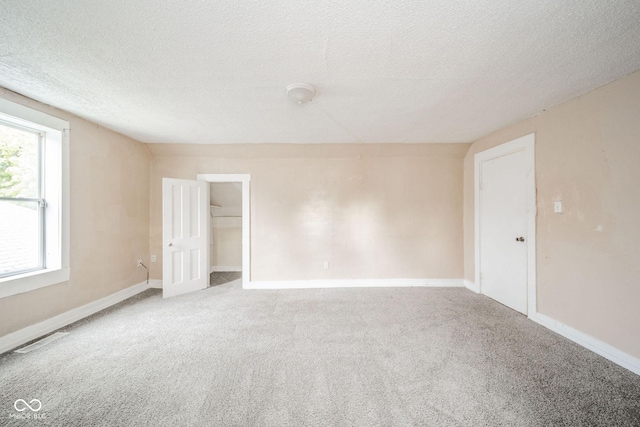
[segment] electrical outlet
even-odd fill
[[[137,266],[139,267],[143,266],[142,261],[142,259],[138,259],[137,262]]]
[[[324,269],[329,269],[329,263],[328,261],[324,261],[323,266]]]
[[[157,256],[155,255],[151,255],[151,262],[153,263],[157,262]]]

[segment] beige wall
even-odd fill
[[[536,132],[537,227],[537,285],[538,311],[574,328],[610,344],[636,357],[640,356],[640,71],[529,119],[494,133],[475,142],[465,158],[464,187],[465,278],[474,281],[474,233],[473,158],[475,153],[530,133]],[[562,199],[565,213],[553,214],[553,201]]]
[[[143,268],[136,267],[136,260],[143,257],[148,263],[149,223],[149,188],[150,156],[144,145],[140,143],[69,114],[22,97],[4,89],[0,89],[0,96],[10,100],[61,118],[70,122],[70,281],[0,299],[0,336],[2,336],[144,281],[147,277]]]
[[[214,227],[213,234],[214,241],[211,252],[211,266],[237,267],[241,269],[242,263],[242,227]]]
[[[152,278],[161,278],[161,177],[195,179],[197,173],[251,173],[251,245],[252,280],[379,279],[402,278],[438,278],[461,279],[463,275],[462,200],[463,159],[469,144],[364,144],[292,145],[280,144],[258,145],[202,145],[148,144],[153,156],[151,179],[151,253],[158,255],[159,262],[152,265]],[[323,261],[328,261],[330,268],[323,270]]]

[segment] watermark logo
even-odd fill
[[[14,404],[14,408],[19,412],[25,411],[29,409],[33,412],[37,412],[41,410],[42,406],[41,402],[37,399],[33,399],[28,403],[23,399],[17,399]]]
[[[32,399],[28,402],[24,399],[19,399],[14,402],[14,408],[17,412],[9,414],[9,417],[15,419],[27,419],[38,420],[47,418],[47,414],[38,412],[42,409],[43,405],[39,399]]]

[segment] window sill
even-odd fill
[[[67,281],[69,280],[69,267],[63,267],[64,268],[38,270],[14,276],[7,277],[0,279],[0,298],[3,298],[18,294],[27,292],[48,286]]]

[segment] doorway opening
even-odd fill
[[[210,214],[210,236],[209,240],[210,254],[210,286],[218,286],[241,278],[242,266],[242,182],[210,182],[209,186],[210,202],[209,206]]]
[[[209,182],[210,197],[209,210],[209,231],[208,235],[209,243],[209,286],[215,286],[242,278],[243,288],[250,282],[250,174],[197,174],[197,180]]]

